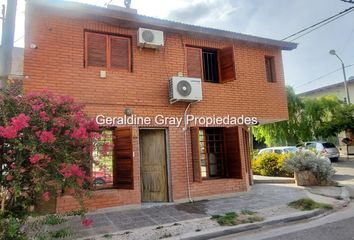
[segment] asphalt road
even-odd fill
[[[284,240],[282,239],[291,240],[301,240],[299,239],[314,240],[354,240],[354,217],[351,218],[332,223],[328,223],[321,226],[316,227],[291,233],[286,234],[275,237],[268,238],[264,238],[264,240]]]
[[[227,235],[215,239],[218,240],[288,240],[354,240],[354,207],[352,203],[350,206],[337,212],[324,217],[322,217],[308,221],[292,224],[285,224],[284,226],[280,226],[267,229],[259,230],[239,234]]]

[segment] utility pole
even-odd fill
[[[9,75],[11,74],[12,56],[14,40],[15,24],[16,16],[17,0],[7,0],[6,11],[5,19],[3,19],[3,25],[2,38],[0,52],[0,88],[6,87]]]
[[[342,59],[339,57],[334,49],[333,49],[329,51],[330,54],[335,56],[339,59],[341,63],[342,69],[344,80],[344,85],[346,97],[346,102],[347,104],[351,104],[349,92],[347,84],[347,80],[346,76],[345,65]]]

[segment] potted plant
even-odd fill
[[[308,150],[303,150],[301,151],[290,155],[284,162],[283,168],[287,171],[291,171],[295,173],[294,174],[295,180],[298,186],[308,186],[315,185],[324,184],[328,183],[335,172],[333,168],[329,159],[328,158],[317,155],[313,152]]]

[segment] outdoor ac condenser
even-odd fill
[[[162,47],[163,45],[164,47],[164,35],[162,31],[155,30],[143,28],[139,28],[138,31],[137,36],[138,46],[143,48],[152,48],[157,49]]]
[[[172,77],[169,81],[169,96],[170,102],[171,104],[178,101],[188,102],[201,101],[202,99],[202,87],[201,80],[200,78],[178,77]]]

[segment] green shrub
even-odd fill
[[[315,202],[314,200],[306,198],[303,198],[296,201],[294,201],[288,204],[290,207],[303,211],[307,211],[317,209],[332,210],[333,208],[333,206],[329,204]]]
[[[253,172],[260,175],[265,176],[281,176],[288,177],[293,176],[293,173],[287,171],[283,169],[283,163],[285,160],[287,155],[274,153],[264,153],[259,155],[258,155],[253,159],[252,164]]]

